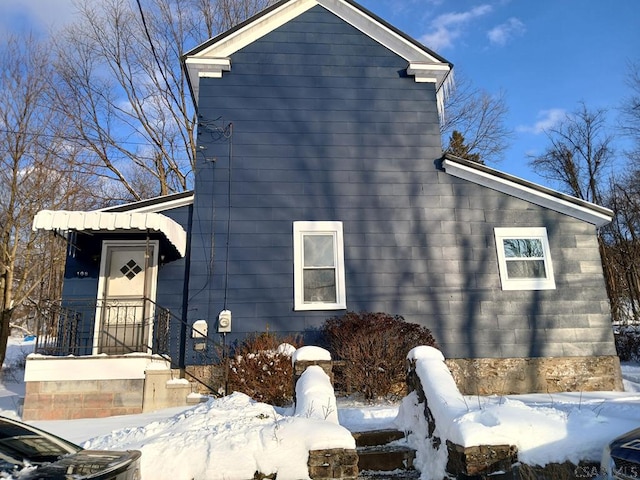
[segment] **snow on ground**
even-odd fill
[[[95,419],[30,422],[39,427],[90,448],[119,449],[134,448],[142,450],[142,478],[167,479],[215,478],[236,479],[253,478],[254,472],[271,473],[277,470],[279,479],[306,478],[306,453],[308,449],[342,446],[352,448],[352,440],[339,425],[312,417],[309,406],[295,417],[293,409],[282,409],[255,402],[243,394],[235,393],[224,398],[213,400],[195,407],[182,407],[144,414]],[[451,416],[451,424],[442,426],[442,434],[452,435],[462,442],[507,443],[518,445],[520,460],[532,464],[584,459],[597,460],[604,445],[617,436],[640,425],[640,364],[623,364],[624,392],[587,392],[480,397],[456,395],[450,384],[443,384],[441,393],[447,397],[443,414]],[[417,397],[410,395],[400,404],[385,403],[372,405],[339,398],[336,405],[339,424],[353,431],[400,427],[419,433],[427,427],[415,411]],[[19,418],[19,398],[24,395],[24,384],[12,368],[0,388],[0,414]],[[18,364],[30,350],[32,343],[11,340],[5,365]],[[422,479],[430,479],[435,464],[417,463],[423,466]],[[446,373],[435,369],[434,378],[441,378]],[[313,390],[313,381],[304,388]],[[459,433],[451,433],[453,424]]]
[[[309,450],[333,448],[355,448],[355,442],[349,432],[339,425],[319,419],[284,415],[277,412],[272,406],[254,401],[244,394],[236,392],[221,399],[203,404],[162,421],[157,421],[141,427],[127,428],[85,442],[83,446],[92,449],[138,449],[142,451],[141,470],[146,478],[179,480],[200,479],[253,479],[255,471],[268,474],[277,472],[278,478],[301,479],[308,477],[307,460]]]

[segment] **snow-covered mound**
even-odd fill
[[[137,449],[142,451],[141,466],[143,478],[175,480],[208,479],[253,478],[255,471],[266,474],[277,473],[278,479],[308,479],[307,459],[309,450],[332,448],[355,449],[355,442],[349,431],[337,424],[312,418],[292,417],[281,415],[272,406],[254,401],[244,394],[234,393],[226,397],[207,402],[163,421],[154,422],[142,427],[126,428],[86,442],[83,447],[93,449]]]
[[[599,460],[603,447],[613,438],[639,425],[640,415],[637,407],[640,399],[621,392],[587,392],[485,397],[462,395],[457,388],[440,352],[432,347],[419,347],[410,352],[408,358],[416,362],[416,369],[436,424],[434,435],[443,440],[439,447],[434,447],[428,438],[428,428],[424,415],[424,405],[420,403],[415,392],[404,398],[396,422],[398,427],[411,432],[408,439],[417,450],[416,467],[422,471],[422,478],[442,478],[446,464],[446,447],[442,446],[446,440],[465,447],[480,445],[517,445],[519,461],[531,465],[543,465],[568,461],[577,464],[582,460]]]

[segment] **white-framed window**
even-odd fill
[[[346,309],[346,301],[343,234],[342,222],[336,221],[297,221],[293,223],[294,269],[294,310],[335,310]]]
[[[503,290],[540,290],[555,289],[555,283],[546,227],[521,227],[517,228],[494,228],[500,276]]]

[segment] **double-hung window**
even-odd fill
[[[342,222],[328,221],[311,222],[307,221],[298,221],[293,223],[294,267],[294,310],[333,310],[346,309],[343,233]]]
[[[524,227],[520,228],[494,228],[500,276],[503,290],[538,290],[555,289],[555,283],[549,247],[546,228],[542,227]]]

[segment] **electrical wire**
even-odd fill
[[[208,140],[213,143],[224,141],[228,142],[228,149],[229,165],[231,165],[233,153],[231,136],[232,128],[231,122],[225,126],[221,116],[213,120],[207,120],[201,117],[198,124],[202,129],[199,128],[199,134],[207,131],[211,138]],[[214,233],[212,228],[210,242],[210,250],[208,253],[204,241],[201,246],[206,263],[206,279],[199,288],[189,295],[189,304],[209,287],[213,273],[213,266],[215,258]],[[200,209],[195,209],[194,214],[195,221],[198,225],[202,225],[203,220],[200,215]],[[213,217],[211,221],[214,224],[217,211],[215,204],[212,207],[212,213]],[[202,157],[205,162],[212,162],[215,160],[207,158],[202,151]],[[231,192],[229,183],[228,190],[228,196]],[[230,238],[227,235],[227,247]],[[223,122],[217,126],[216,122]],[[225,294],[225,307],[226,305],[226,292]],[[226,291],[226,280],[225,282],[225,293]],[[210,295],[211,291],[209,288],[208,292]],[[213,167],[211,170],[213,175]],[[227,266],[226,271],[229,271]]]
[[[157,66],[160,73],[167,87],[167,90],[171,96],[174,102],[179,105],[180,103],[177,99],[173,91],[165,74],[164,70],[161,65],[154,45],[149,31],[147,25],[146,21],[141,4],[140,0],[136,0],[136,1],[140,14],[144,30],[150,46],[152,54]]]
[[[233,146],[233,124],[229,122],[228,129],[228,137],[229,141],[228,158],[229,167],[228,180],[228,187],[227,191],[228,203],[227,230],[226,247],[225,270],[224,297],[223,305],[225,310],[227,310],[228,281],[229,273],[229,261],[230,239],[231,211],[232,211],[231,198],[232,172]]]
[[[45,138],[58,139],[64,141],[79,141],[83,142],[86,141],[86,138],[79,136],[65,135],[61,135],[45,133],[39,133],[31,132],[23,130],[13,130],[4,128],[0,128],[0,133],[4,134],[15,135],[23,135],[35,137],[41,137]],[[129,145],[137,145],[146,146],[151,144],[151,142],[143,142],[127,141],[122,143]]]

